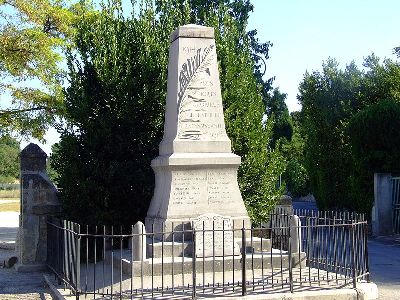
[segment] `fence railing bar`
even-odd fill
[[[242,251],[242,258],[241,256],[242,262],[242,296],[245,296],[247,292],[246,289],[246,249],[246,234],[244,226],[244,220],[243,222],[241,234],[242,233],[241,237],[242,237],[241,243],[242,242],[242,247],[241,253]]]
[[[192,227],[192,268],[192,299],[196,299],[196,258],[196,237],[195,235],[196,233],[193,225]]]
[[[288,230],[288,256],[289,274],[289,278],[290,292],[293,293],[293,282],[292,257],[292,241],[293,237],[291,235],[291,230]],[[289,217],[289,222],[291,222],[292,218],[292,216]]]
[[[152,227],[151,231],[152,233],[151,237],[152,243],[152,248],[151,265],[151,291],[152,299],[154,296],[154,259],[155,243],[154,226],[154,222],[151,227]]]
[[[120,276],[119,284],[120,288],[119,297],[120,295],[120,300],[122,300],[122,280],[123,262],[122,254],[123,244],[123,237],[120,237],[119,241],[120,243]],[[120,228],[121,236],[122,234],[123,229],[121,224]]]
[[[80,292],[81,288],[80,283],[80,274],[81,276],[80,269],[81,265],[80,257],[81,243],[81,239],[78,235],[76,242],[76,248],[75,252],[76,262],[76,285],[77,289],[76,294],[76,299],[79,300],[80,296]],[[80,225],[77,225],[77,228],[79,234],[80,232]]]

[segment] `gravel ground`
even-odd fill
[[[32,273],[17,273],[14,269],[10,269],[0,268],[0,299],[19,299],[23,300],[28,299],[52,299],[47,288],[44,285],[43,277],[42,273],[38,272]]]
[[[13,256],[15,256],[14,243],[19,223],[19,212],[0,212],[0,299],[3,300],[8,299],[12,300],[17,299],[23,300],[52,299],[47,288],[44,286],[43,275],[41,272],[27,273],[18,273],[12,268],[10,269],[4,268],[4,261]]]

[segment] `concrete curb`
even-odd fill
[[[43,274],[43,276],[45,283],[48,287],[50,289],[50,293],[53,299],[58,300],[65,300],[65,298],[58,290],[53,284],[46,274]]]
[[[293,293],[282,293],[264,294],[241,296],[231,296],[223,297],[224,296],[215,297],[219,300],[295,300],[322,300],[320,299],[329,300],[374,300],[378,299],[378,289],[376,284],[372,283],[358,283],[357,289],[344,288],[342,289],[327,289],[315,291],[305,291]],[[46,285],[49,287],[51,296],[57,300],[64,300],[71,299],[71,297],[65,298],[55,286],[46,274],[43,275]]]
[[[358,283],[359,286],[356,290],[348,288],[344,289],[320,290],[318,291],[305,291],[293,293],[283,293],[265,294],[244,296],[232,297],[218,297],[218,300],[230,300],[234,299],[241,300],[322,300],[373,300],[378,299],[378,290],[376,284],[372,283]]]

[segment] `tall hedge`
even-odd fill
[[[254,42],[245,30],[246,24],[241,18],[248,16],[249,1],[225,1],[227,5],[217,5],[205,10],[200,9],[203,3],[171,1],[157,1],[155,8],[143,0],[140,11],[126,19],[118,7],[110,7],[93,18],[84,19],[77,28],[76,49],[70,52],[68,61],[69,71],[69,83],[66,92],[66,108],[68,116],[58,149],[52,158],[53,165],[59,175],[58,184],[62,191],[62,197],[67,217],[80,222],[95,224],[131,224],[144,218],[153,193],[154,175],[149,162],[158,155],[158,145],[162,137],[166,93],[169,35],[178,26],[195,21],[215,28],[223,100],[227,130],[232,142],[233,151],[242,157],[242,164],[239,170],[239,184],[251,216],[255,219],[263,218],[279,193],[275,185],[282,168],[278,152],[267,152],[271,124],[262,125],[263,108],[261,91],[265,86],[260,84],[255,75],[252,42]],[[241,11],[240,17],[235,15],[234,11]]]
[[[306,135],[305,146],[305,161],[310,180],[311,190],[316,197],[318,206],[323,209],[340,208],[370,213],[373,201],[373,172],[384,169],[389,172],[396,172],[398,164],[393,161],[393,153],[397,151],[395,143],[398,135],[395,116],[396,106],[393,102],[400,102],[400,63],[389,60],[381,62],[373,55],[365,58],[363,70],[358,69],[354,63],[349,64],[344,70],[340,69],[337,62],[329,59],[323,66],[322,71],[315,71],[311,73],[306,73],[300,86],[298,99],[302,105],[301,122],[302,132]],[[382,99],[392,99],[392,105]],[[390,144],[391,138],[394,144]]]

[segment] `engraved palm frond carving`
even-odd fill
[[[205,100],[194,95],[190,95],[190,90],[195,90],[204,89],[205,87],[200,85],[199,79],[200,75],[205,73],[208,76],[210,76],[210,66],[212,62],[214,57],[213,52],[214,45],[210,45],[210,46],[203,49],[202,48],[198,49],[196,55],[188,59],[182,66],[179,75],[179,84],[178,99],[177,108],[178,116],[181,110],[189,99],[189,102],[194,101],[203,101]]]

